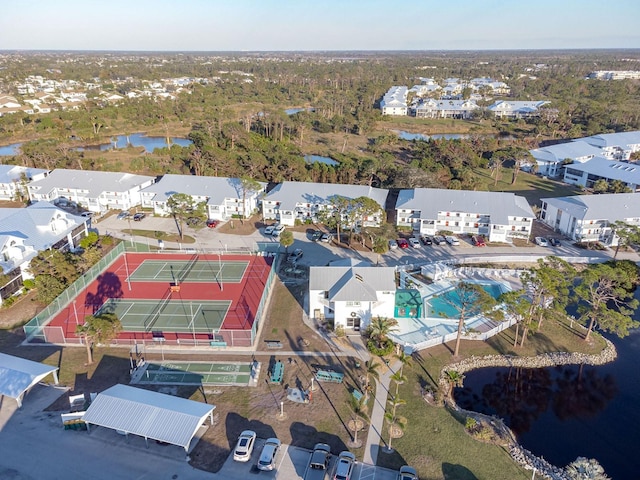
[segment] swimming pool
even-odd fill
[[[426,299],[426,317],[446,318],[457,319],[459,316],[459,310],[452,304],[459,304],[460,299],[457,292],[454,288],[438,296],[434,296]],[[497,283],[481,283],[480,286],[496,300],[503,292],[503,289],[501,285]]]

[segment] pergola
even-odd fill
[[[187,452],[192,439],[208,415],[212,425],[215,406],[182,398],[120,384],[118,384],[98,394],[84,414],[83,419],[88,428],[92,424],[143,437],[148,447],[148,439],[180,446]]]
[[[22,405],[22,400],[25,393],[49,374],[53,373],[55,385],[59,384],[57,374],[58,367],[51,366],[18,357],[0,353],[0,395],[14,398],[17,402],[19,409]]]

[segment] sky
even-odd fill
[[[114,50],[137,51],[313,51],[336,50],[470,50],[640,48],[640,30],[637,26],[640,10],[640,0],[330,0],[2,0],[0,20],[0,50]]]

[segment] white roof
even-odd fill
[[[595,157],[583,163],[572,163],[566,167],[610,180],[619,180],[626,183],[640,185],[640,165],[633,163],[620,162],[611,160],[601,157]]]
[[[630,132],[625,132],[602,134],[595,135],[583,138],[583,140],[590,144],[601,148],[608,147],[627,147],[631,145],[636,145],[640,144],[640,131],[628,131]]]
[[[22,173],[26,175],[27,179],[30,179],[37,175],[44,174],[49,170],[43,169],[32,168],[14,165],[6,165],[2,164],[0,167],[0,184],[8,184],[14,182],[19,181]]]
[[[156,177],[117,172],[109,172],[89,170],[59,169],[54,169],[46,178],[31,182],[28,187],[41,187],[36,191],[39,193],[48,193],[55,189],[64,188],[70,188],[76,190],[84,190],[88,192],[88,196],[92,198],[97,198],[104,192],[126,192],[136,188],[150,181],[154,181]]]
[[[536,160],[552,162],[561,162],[566,159],[576,160],[580,158],[597,156],[603,153],[600,149],[582,140],[578,140],[557,144],[539,148],[529,151]]]
[[[12,398],[19,399],[22,394],[49,374],[56,371],[58,368],[18,357],[0,353],[0,395],[8,396]]]
[[[83,418],[85,422],[180,446],[187,449],[193,437],[206,418],[214,410],[215,406],[182,398],[120,384],[118,384],[98,394],[87,410]]]
[[[322,183],[300,182],[282,182],[267,194],[265,198],[266,201],[280,201],[280,210],[293,210],[298,203],[303,204],[309,203],[313,205],[317,204],[326,205],[332,197],[338,196],[342,196],[350,199],[354,199],[362,196],[368,197],[376,201],[383,210],[385,207],[388,190],[360,185],[326,184]]]
[[[395,267],[344,267],[332,266],[330,267],[310,267],[309,278],[309,289],[329,291],[329,300],[333,302],[338,301],[377,301],[377,292],[396,290],[395,281]]]
[[[240,179],[236,178],[184,175],[166,174],[156,183],[141,190],[142,193],[156,193],[152,201],[161,202],[166,202],[171,195],[178,193],[184,193],[196,196],[207,197],[209,204],[219,205],[223,203],[226,198],[242,198],[242,191]],[[263,190],[267,183],[259,182]]]
[[[640,202],[638,202],[638,194],[631,193],[615,194],[582,195],[552,198],[542,198],[541,201],[546,203],[567,213],[573,217],[584,220],[600,220],[605,219],[611,222],[618,221],[623,221],[632,218],[640,218]]]
[[[490,216],[492,224],[509,225],[509,217],[518,217],[535,218],[534,213],[524,197],[517,196],[513,193],[438,189],[417,188],[406,190],[400,190],[396,204],[396,209],[406,209],[420,212],[421,219],[437,219],[439,212],[449,212],[472,213]]]

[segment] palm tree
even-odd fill
[[[396,385],[395,396],[394,398],[398,398],[399,386],[399,385],[404,383],[407,379],[406,377],[401,374],[403,373],[399,370],[393,374],[390,378],[394,381]],[[394,411],[394,416],[395,414],[395,409]]]
[[[370,382],[370,377],[377,379],[379,378],[379,374],[378,369],[380,368],[381,364],[377,362],[373,361],[366,361],[365,364],[365,386],[364,384],[365,395],[367,399],[372,389]]]
[[[377,316],[372,319],[367,329],[368,335],[375,341],[378,348],[382,348],[387,340],[389,334],[393,331],[395,331],[398,323],[395,319]]]
[[[448,397],[452,395],[453,389],[455,387],[463,387],[463,381],[465,377],[464,375],[455,370],[446,370],[445,373],[445,379],[449,386],[449,390],[447,393]]]
[[[393,413],[397,407],[405,404],[406,402],[398,398],[393,399],[389,402],[393,408],[393,412],[389,412],[385,413],[384,418],[388,421],[390,425],[389,432],[389,440],[387,445],[389,450],[392,450],[392,440],[394,437],[394,428],[397,428],[401,431],[403,431],[405,427],[405,422],[402,421]]]
[[[412,363],[411,356],[406,354],[403,349],[399,354],[393,356],[398,360],[399,360],[401,364],[400,369],[400,375],[402,375],[403,370],[404,366],[412,367]]]
[[[352,413],[354,414],[352,418],[354,435],[353,446],[357,449],[360,445],[357,436],[359,430],[364,428],[364,422],[363,418],[366,413],[366,397],[364,396],[357,400],[352,394],[349,398],[349,402],[351,409]],[[360,422],[362,426],[359,425]]]
[[[606,475],[604,470],[597,460],[593,459],[588,459],[584,457],[578,457],[575,461],[571,462],[566,468],[567,477],[573,480],[610,480],[610,478]]]

